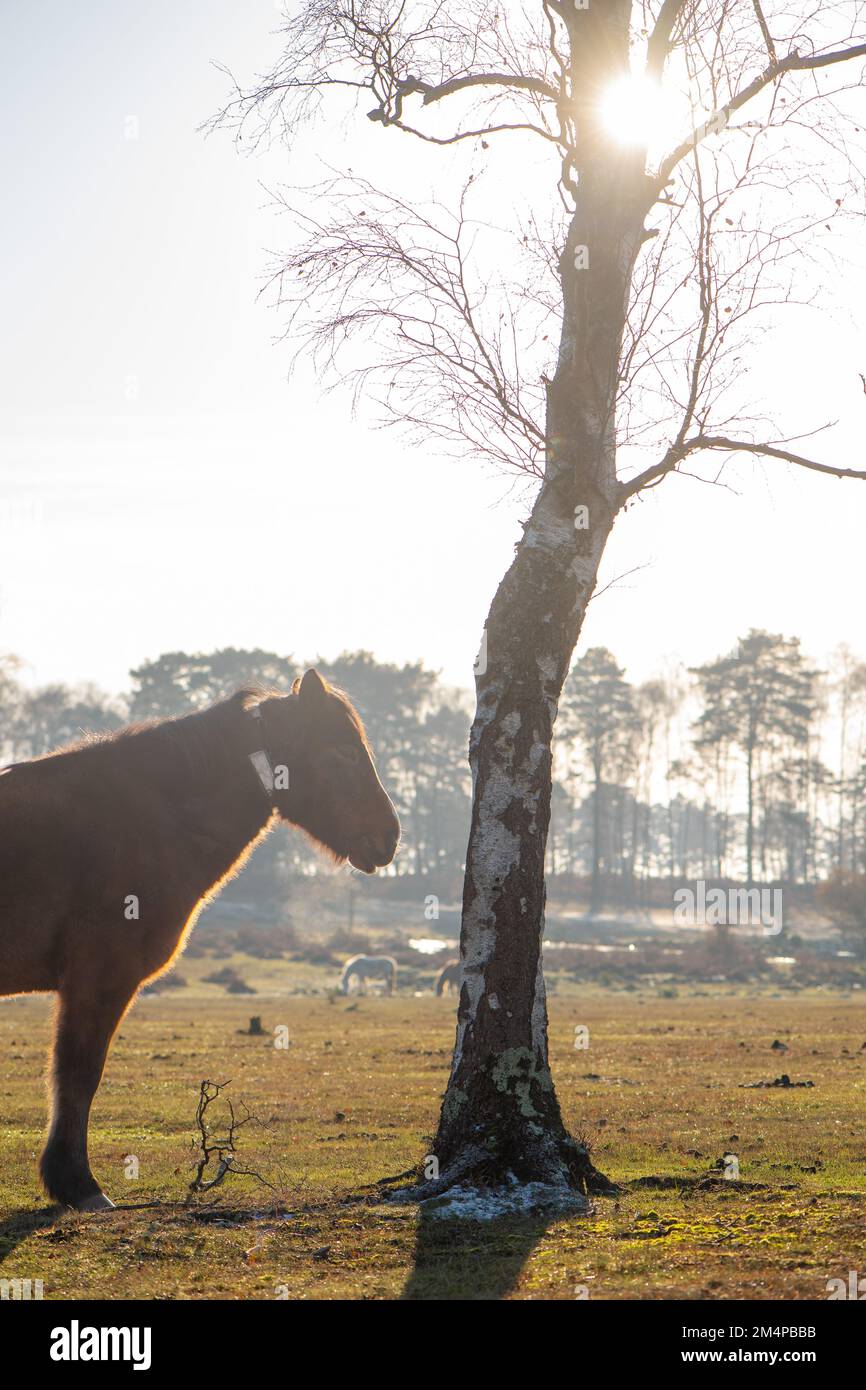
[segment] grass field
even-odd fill
[[[380,1201],[374,1184],[421,1161],[435,1125],[453,1040],[454,1000],[406,995],[329,1000],[326,996],[231,998],[193,980],[191,988],[142,998],[122,1025],[97,1099],[91,1129],[91,1164],[119,1210],[87,1217],[46,1207],[35,1172],[44,1121],[43,1062],[50,1029],[50,1000],[21,998],[0,1004],[0,1277],[42,1279],[45,1298],[471,1298],[825,1298],[827,1281],[862,1267],[866,1180],[866,1017],[857,995],[792,992],[781,997],[728,993],[719,985],[668,996],[600,990],[556,995],[551,1004],[551,1059],[567,1121],[591,1140],[596,1164],[624,1186],[620,1198],[597,1200],[592,1216],[554,1215],[459,1224]],[[194,1162],[195,1107],[201,1078],[219,1081],[260,1120],[241,1130],[239,1156],[273,1185],[232,1176],[214,1193],[183,1205]],[[738,1156],[740,1180],[699,1180],[729,1151]],[[815,1083],[809,1088],[742,1089],[744,1084],[782,1075]],[[251,1014],[261,1014],[267,1037],[244,1034]],[[589,1027],[589,1049],[574,1047],[577,1026]],[[288,1028],[288,1048],[275,1047],[273,1029]]]

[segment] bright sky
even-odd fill
[[[204,139],[195,129],[226,97],[226,79],[209,65],[217,59],[247,77],[273,57],[277,10],[270,0],[94,1],[72,7],[55,0],[6,0],[0,12],[0,45],[5,56],[0,122],[5,212],[0,227],[0,649],[24,657],[29,681],[92,679],[113,691],[126,686],[128,668],[165,650],[257,645],[305,658],[364,646],[389,661],[422,659],[452,683],[468,686],[486,610],[528,509],[501,480],[353,420],[346,395],[320,398],[309,371],[287,383],[288,356],[274,312],[255,300],[258,279],[282,233],[261,186],[311,171],[311,151],[244,158],[225,135]],[[861,625],[866,484],[826,479],[772,463],[740,465],[725,477],[735,492],[685,479],[670,480],[620,518],[600,584],[627,575],[593,602],[580,646],[607,644],[635,678],[647,678],[673,657],[696,663],[726,649],[751,625],[797,634],[818,658],[844,639],[866,656]],[[865,368],[866,276],[848,269],[827,292],[825,317],[800,320],[762,364],[784,424],[843,423],[814,449],[820,458],[865,467],[866,401],[857,373]],[[358,172],[428,168],[403,136],[362,123],[357,135],[338,129],[319,152],[334,164],[348,156]]]

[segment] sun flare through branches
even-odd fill
[[[673,146],[682,134],[689,117],[688,105],[683,95],[654,81],[644,74],[633,73],[616,80],[605,89],[599,101],[599,113],[603,129],[618,142],[625,145],[644,145],[651,149],[664,149]]]

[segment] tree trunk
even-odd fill
[[[631,276],[652,194],[644,174],[642,153],[615,147],[597,127],[598,92],[628,69],[628,0],[614,0],[571,15],[573,87],[587,134],[587,157],[579,172],[576,207],[560,261],[563,301],[563,326],[556,374],[548,389],[546,473],[514,559],[493,600],[486,628],[486,667],[476,675],[477,705],[470,741],[473,805],[464,888],[461,945],[463,973],[454,1059],[434,1147],[440,1170],[437,1191],[473,1171],[486,1182],[515,1177],[585,1191],[611,1189],[593,1168],[585,1146],[570,1137],[563,1123],[549,1067],[546,1000],[541,958],[545,904],[544,861],[551,802],[552,734],[561,692],[619,502],[615,470],[615,407],[618,366]],[[589,526],[577,525],[578,508],[588,507]]]
[[[751,888],[753,884],[754,819],[754,773],[753,769],[754,737],[750,730],[747,748],[747,850],[746,854],[747,866],[747,887]]]
[[[443,1178],[475,1159],[488,1180],[503,1179],[509,1172],[522,1179],[585,1187],[594,1172],[584,1148],[570,1139],[564,1127],[548,1064],[547,1015],[541,956],[545,902],[544,859],[551,798],[551,740],[558,699],[613,516],[609,505],[589,532],[580,533],[582,554],[576,552],[573,511],[563,490],[544,484],[514,562],[494,599],[487,625],[488,670],[477,677],[478,703],[470,744],[474,799],[464,887],[461,950],[464,973],[453,1067],[434,1148]]]
[[[601,905],[601,826],[602,804],[602,782],[600,761],[596,758],[594,765],[592,865],[590,913],[596,913]]]
[[[845,858],[844,849],[845,782],[846,753],[848,712],[848,685],[847,672],[843,678],[840,717],[839,778],[838,797],[838,821],[836,867],[843,871]]]

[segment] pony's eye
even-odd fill
[[[355,746],[346,745],[338,746],[335,750],[342,761],[354,765],[358,764],[359,758],[358,750]]]

